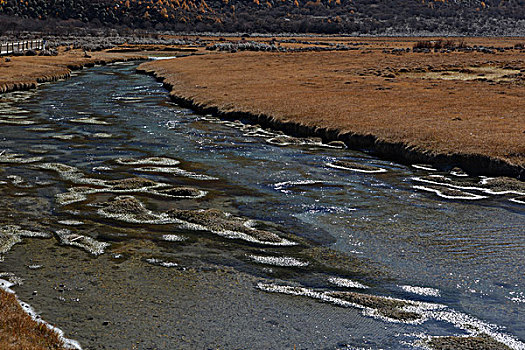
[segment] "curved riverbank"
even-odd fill
[[[3,57],[0,61],[0,93],[33,89],[37,88],[38,84],[47,82],[51,82],[70,77],[72,71],[79,70],[97,65],[105,65],[111,63],[142,59],[146,57],[144,54],[130,53],[112,53],[104,51],[90,53],[86,56],[82,50],[75,50],[65,51],[61,50],[58,56],[23,56],[11,57],[6,61]]]
[[[523,161],[523,145],[525,141],[525,134],[519,135],[507,151],[513,157],[503,157],[491,154],[489,149],[478,151],[471,145],[460,146],[452,149],[433,140],[427,144],[410,137],[410,133],[426,121],[420,120],[416,125],[387,125],[386,128],[399,129],[408,136],[404,138],[397,137],[384,137],[375,133],[373,128],[357,127],[353,130],[337,120],[329,128],[325,119],[305,115],[297,117],[295,110],[289,109],[291,116],[283,114],[283,107],[276,113],[268,113],[250,102],[240,106],[228,102],[228,94],[232,95],[253,82],[246,78],[244,85],[235,79],[231,84],[236,86],[230,91],[218,91],[212,82],[206,85],[206,77],[197,81],[190,81],[196,75],[186,67],[198,65],[201,69],[203,64],[214,64],[213,70],[208,66],[203,68],[209,72],[219,73],[224,81],[228,81],[227,70],[221,74],[221,60],[216,58],[220,55],[213,55],[207,62],[201,56],[196,63],[180,65],[181,59],[171,62],[152,62],[143,64],[136,70],[140,73],[152,75],[170,91],[171,98],[180,105],[202,114],[210,114],[220,118],[232,120],[244,120],[266,127],[282,131],[292,136],[303,137],[321,137],[324,142],[343,141],[348,148],[368,151],[380,157],[402,163],[429,163],[438,168],[449,170],[458,166],[471,175],[506,176],[525,180],[525,165]],[[275,97],[271,90],[274,86],[268,86],[268,93]],[[253,59],[255,54],[248,54],[249,59]],[[284,101],[275,99],[275,105]],[[225,59],[236,60],[231,55]],[[486,130],[490,131],[490,125],[486,125]],[[278,60],[282,58],[274,56],[273,59]],[[318,111],[312,106],[312,112]],[[249,93],[242,97],[249,98]],[[305,104],[312,103],[305,99]],[[212,97],[207,97],[208,92]]]

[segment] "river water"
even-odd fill
[[[516,183],[510,190],[490,185],[492,179],[467,177],[458,172],[421,165],[409,166],[378,159],[367,153],[330,146],[313,139],[296,139],[240,121],[233,122],[196,114],[170,102],[165,89],[151,77],[135,74],[136,62],[92,68],[62,82],[42,85],[37,91],[9,93],[1,97],[0,186],[2,206],[0,278],[20,284],[12,288],[50,323],[56,324],[85,348],[309,348],[349,349],[360,348],[418,348],[432,336],[485,334],[515,349],[525,349],[525,212],[523,187]],[[119,180],[139,177],[152,180],[144,185],[122,184]]]

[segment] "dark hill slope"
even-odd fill
[[[501,35],[525,35],[525,0],[444,0],[440,1],[428,0],[160,0],[0,0],[0,14],[11,16],[15,15],[24,18],[74,20],[95,25],[110,26],[124,26],[136,28],[201,31],[250,32],[303,32],[336,33],[403,34],[433,33],[438,34]]]

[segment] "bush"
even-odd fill
[[[435,49],[433,50],[448,49],[463,48],[467,47],[467,46],[464,41],[459,41],[461,42],[457,43],[453,40],[449,40],[440,39],[433,41],[429,40],[425,41],[419,41],[414,44],[413,48],[416,49]]]

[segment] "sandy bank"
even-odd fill
[[[10,57],[11,62],[6,62],[4,57],[0,57],[0,93],[36,88],[39,83],[54,81],[69,77],[72,70],[77,70],[87,67],[115,62],[132,60],[144,58],[144,54],[130,53],[110,53],[104,51],[89,53],[89,58],[85,56],[83,51],[79,50],[72,50],[65,52],[61,50],[58,56],[28,56]]]
[[[239,119],[243,118],[299,136],[319,136],[326,140],[343,140],[350,148],[371,150],[379,156],[403,162],[424,162],[443,167],[459,166],[471,174],[504,175],[525,179],[525,86],[523,75],[525,60],[518,50],[493,53],[472,52],[391,54],[382,50],[390,44],[374,40],[370,45],[355,51],[335,52],[272,53],[266,52],[213,53],[165,61],[148,62],[141,65],[138,71],[153,75],[165,83],[175,101],[203,113],[211,113],[224,118]]]

